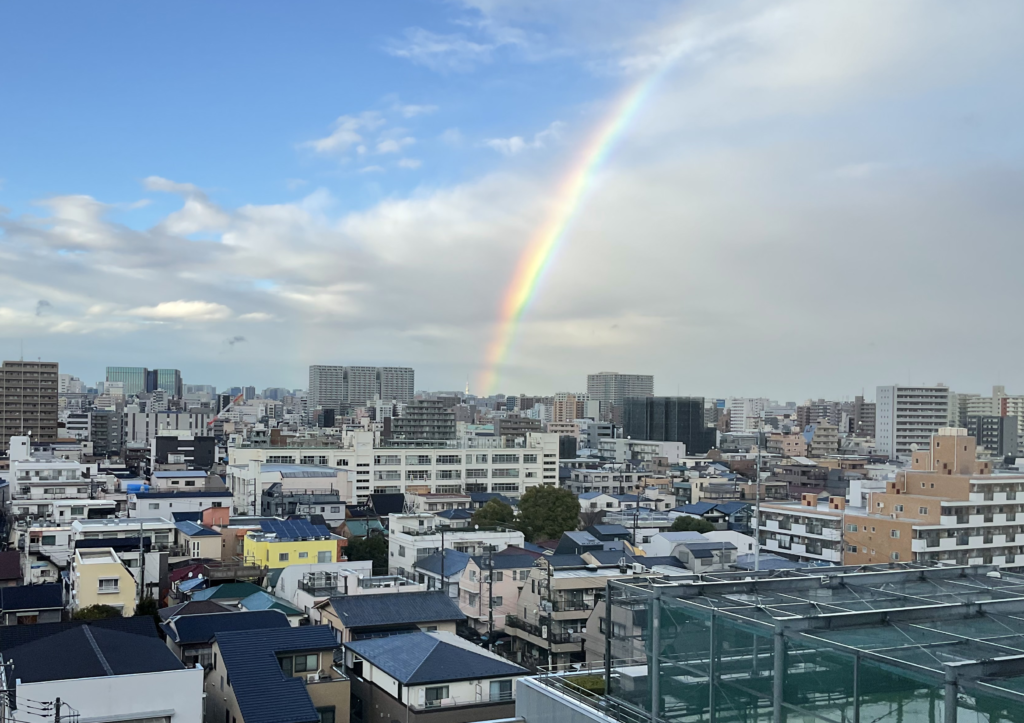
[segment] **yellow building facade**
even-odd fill
[[[336,539],[282,539],[256,531],[247,533],[244,544],[244,552],[246,559],[251,559],[257,564],[272,569],[286,567],[290,565],[332,562],[337,562],[338,543]]]
[[[121,610],[123,616],[128,617],[133,615],[135,611],[137,591],[137,584],[134,577],[111,548],[97,548],[93,549],[76,549],[72,564],[72,609],[77,610],[94,605],[107,605]]]

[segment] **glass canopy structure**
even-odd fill
[[[597,705],[618,719],[698,723],[746,723],[787,721],[845,723],[987,721],[1024,721],[1024,576],[985,567],[926,567],[915,563],[786,571],[764,574],[728,573],[693,579],[665,577],[648,581],[612,580],[602,628],[607,631],[604,700]]]

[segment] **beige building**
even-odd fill
[[[766,445],[768,454],[778,455],[784,457],[794,457],[807,455],[807,444],[802,434],[789,434],[775,433],[767,436]]]
[[[506,615],[516,613],[520,593],[528,578],[535,559],[535,555],[525,554],[505,554],[480,557],[471,557],[459,580],[459,606],[471,625],[480,633],[488,632],[492,625],[494,630],[504,630]]]
[[[838,427],[823,419],[819,419],[808,428],[811,436],[807,446],[807,454],[814,459],[836,454],[839,447],[839,440]]]
[[[0,451],[7,450],[10,437],[30,434],[36,442],[54,442],[57,438],[58,408],[58,381],[59,371],[57,362],[4,361],[0,369]]]
[[[72,559],[71,578],[71,607],[73,611],[96,605],[105,605],[119,609],[126,618],[132,616],[135,610],[137,591],[136,580],[111,547],[76,549]]]

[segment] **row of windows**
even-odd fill
[[[319,551],[317,554],[317,563],[328,563],[332,562],[332,555],[331,551]],[[290,553],[278,553],[278,562],[288,562],[290,559]],[[305,551],[297,552],[297,559],[304,560],[309,558],[309,552]],[[270,553],[268,549],[267,554],[268,562],[269,560]]]
[[[462,464],[463,456],[456,454],[440,454],[435,457],[427,454],[410,454],[405,456],[405,464],[418,466]],[[487,464],[489,459],[494,464],[520,464],[520,454],[467,454],[464,461],[468,464]],[[374,466],[399,466],[403,465],[402,456],[397,454],[374,455]],[[300,458],[300,464],[328,466],[330,462],[328,456],[320,455],[315,456],[307,455]],[[265,462],[269,464],[293,464],[297,461],[295,455],[268,455]],[[528,464],[538,464],[538,454],[523,454],[522,462]],[[338,459],[337,466],[348,467],[350,462],[346,459]],[[557,458],[555,454],[546,454],[544,458]],[[369,466],[361,462],[360,467]]]

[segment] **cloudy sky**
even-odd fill
[[[882,383],[944,381],[960,391],[986,391],[994,382],[1024,394],[1022,195],[1024,6],[1018,2],[870,1],[704,2],[593,0],[513,0],[205,3],[181,1],[146,5],[5,3],[0,19],[0,356],[52,359],[92,384],[107,365],[176,366],[190,383],[304,387],[310,363],[410,365],[416,368],[418,389],[477,388],[512,272],[537,230],[564,212],[557,191],[626,92],[644,82],[651,87],[598,168],[520,323],[493,390],[509,393],[583,389],[586,373],[608,369],[655,374],[657,393],[847,398]]]

